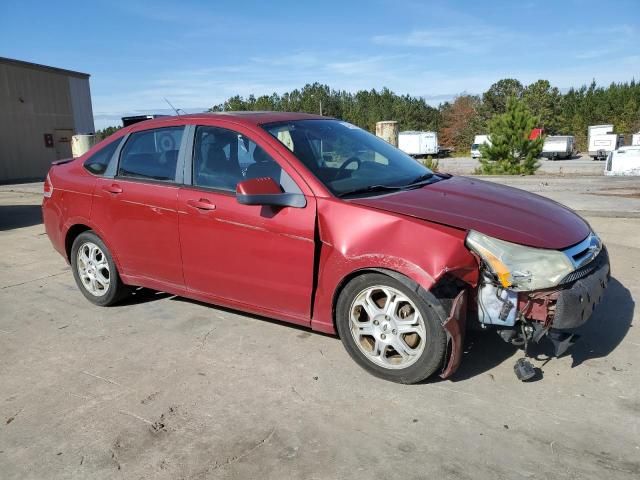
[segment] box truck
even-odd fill
[[[575,140],[573,136],[547,136],[544,140],[541,156],[550,160],[563,159],[571,158],[574,154],[574,150]]]
[[[634,146],[640,146],[640,132],[637,133],[632,135],[632,141],[631,145]]]
[[[616,150],[620,146],[624,144],[624,136],[613,133],[613,125],[597,125],[588,127],[588,154],[595,160],[605,160],[609,152]]]
[[[475,135],[473,143],[471,147],[471,157],[475,159],[481,157],[480,146],[484,144],[491,145],[490,139],[488,135]]]
[[[430,155],[439,155],[437,132],[419,131],[404,131],[399,133],[398,140],[398,146],[401,150],[410,155],[416,157],[422,157]]]

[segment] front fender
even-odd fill
[[[335,199],[318,199],[318,218],[319,254],[317,260],[317,283],[313,305],[311,325],[313,329],[328,333],[335,333],[334,316],[334,302],[341,288],[351,278],[363,270],[382,269],[401,274],[415,282],[428,292],[445,274],[451,274],[471,284],[476,283],[478,266],[476,261],[464,244],[465,231]]]

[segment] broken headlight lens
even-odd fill
[[[574,270],[574,266],[568,257],[561,251],[528,247],[497,239],[472,230],[467,236],[466,245],[483,259],[502,287],[517,291],[529,291],[550,288],[555,286],[568,274]]]

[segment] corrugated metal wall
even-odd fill
[[[48,133],[54,135],[55,131],[67,129],[86,133],[93,130],[93,121],[88,78],[77,77],[51,70],[30,67],[0,60],[0,182],[4,183],[28,179],[43,179],[52,161],[56,160],[56,150],[63,152],[55,146],[48,148],[45,144],[44,135]]]

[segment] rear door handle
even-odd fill
[[[187,203],[190,206],[199,210],[206,211],[211,211],[216,209],[216,206],[208,200],[203,198],[199,199],[201,200],[188,200]]]
[[[110,184],[112,185],[106,185],[102,187],[104,191],[106,191],[113,194],[117,194],[122,193],[122,189],[119,185],[115,184]]]

